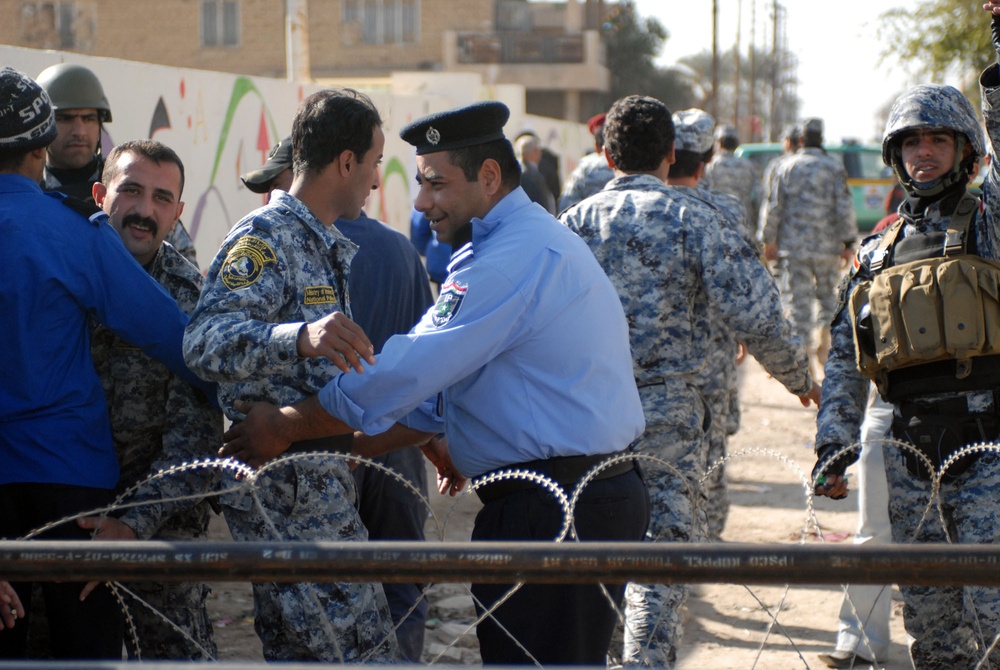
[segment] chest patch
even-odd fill
[[[449,323],[457,314],[463,302],[468,291],[468,285],[453,280],[443,285],[437,301],[433,309],[432,320],[433,325],[437,327],[442,327]]]
[[[328,304],[337,304],[337,299],[336,294],[332,286],[309,286],[305,288],[303,300],[305,305]]]
[[[247,236],[240,239],[230,250],[220,272],[220,277],[224,285],[231,290],[241,289],[256,282],[260,277],[265,265],[277,262],[275,252],[269,244],[257,237]]]

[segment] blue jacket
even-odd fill
[[[0,389],[0,483],[60,483],[110,489],[116,485],[119,472],[112,441],[106,399],[91,358],[88,319],[92,317],[190,382],[199,381],[183,364],[181,344],[187,318],[167,292],[134,260],[102,213],[88,219],[64,204],[60,193],[45,194],[35,182],[20,175],[0,174],[0,299],[0,341],[5,353]]]

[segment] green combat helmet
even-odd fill
[[[97,110],[101,122],[112,122],[111,109],[100,82],[96,75],[89,69],[81,65],[62,63],[45,68],[35,80],[48,94],[56,111],[69,109],[92,108]]]

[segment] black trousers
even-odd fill
[[[123,628],[121,611],[109,588],[101,584],[81,603],[78,596],[85,584],[80,582],[59,583],[41,582],[51,642],[51,656],[56,659],[121,659]],[[113,491],[70,485],[28,483],[0,485],[0,538],[16,539],[52,521],[109,504],[113,499]],[[11,582],[25,608],[26,619],[17,621],[14,627],[0,631],[0,658],[26,658],[27,637],[30,626],[33,582]],[[51,529],[37,539],[61,539],[88,540],[91,531],[82,529],[73,521]]]
[[[498,607],[491,617],[478,624],[477,633],[484,664],[539,664],[605,665],[609,645],[616,622],[616,613],[597,584],[524,584],[513,596]],[[634,470],[614,477],[591,482],[582,494],[575,512],[575,527],[581,541],[641,541],[649,522],[649,502],[647,489],[638,472]],[[472,537],[473,541],[522,540],[551,541],[564,524],[562,510],[556,501],[542,490],[531,489],[516,492],[486,504],[477,516]],[[513,584],[472,584],[472,594],[488,609],[509,591]],[[604,585],[617,605],[621,606],[625,583]],[[518,642],[530,653],[530,657],[519,647]]]

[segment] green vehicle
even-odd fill
[[[825,145],[824,149],[831,155],[839,156],[843,161],[848,177],[848,182],[857,216],[858,229],[863,232],[870,231],[886,214],[886,199],[896,180],[890,169],[883,164],[880,145],[864,144],[849,140],[837,145]],[[752,160],[762,172],[771,159],[781,154],[782,146],[776,143],[752,143],[740,145],[736,150],[736,155],[746,157]]]

